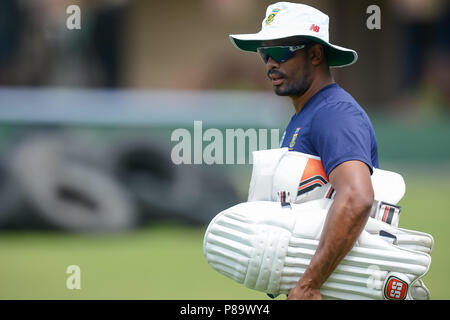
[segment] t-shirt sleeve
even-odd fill
[[[345,161],[356,160],[362,161],[368,165],[371,175],[373,172],[373,167],[371,153],[371,141],[370,130],[367,122],[360,111],[349,104],[336,104],[338,105],[327,106],[320,109],[312,120],[311,127],[311,140],[316,150],[320,157],[327,176],[328,176],[334,168]]]

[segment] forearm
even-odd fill
[[[311,260],[310,264],[299,281],[298,286],[319,289],[332,273],[344,257],[350,251],[361,232],[364,228],[370,213],[370,207],[367,200],[360,201],[342,194],[341,198],[338,194],[328,213],[317,250]]]

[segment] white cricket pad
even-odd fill
[[[393,244],[402,248],[425,253],[431,255],[433,249],[434,243],[434,239],[430,234],[414,230],[410,230],[403,228],[398,228],[377,219],[372,219],[370,217],[365,227],[365,231],[373,235],[380,235],[380,233],[387,233],[391,235]]]
[[[315,156],[293,151],[288,151],[288,147],[278,149],[262,150],[253,152],[253,166],[252,175],[249,188],[248,201],[280,201],[280,192],[286,192],[287,198],[287,202],[300,203],[323,198],[334,198],[335,193],[323,168],[320,158]],[[385,170],[374,168],[371,176],[375,200],[381,201],[395,205],[401,200],[405,193],[405,183],[401,175],[397,173]]]
[[[287,294],[296,284],[308,266],[319,242],[320,236],[327,212],[332,200],[321,199],[284,208],[277,202],[260,201],[241,203],[219,213],[210,223],[204,237],[204,253],[208,262],[214,269],[251,289],[273,294]],[[321,294],[326,299],[392,299],[396,300],[417,298],[411,293],[421,297],[426,297],[425,288],[419,280],[428,271],[431,261],[429,254],[402,248],[388,243],[375,234],[363,231],[352,249],[344,258],[322,287]],[[374,225],[371,230],[375,232],[382,229]]]

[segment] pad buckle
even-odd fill
[[[292,209],[290,202],[290,193],[285,191],[280,191],[282,192],[277,192],[278,198],[279,196],[280,203],[282,208],[287,208]]]

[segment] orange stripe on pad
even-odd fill
[[[330,197],[330,195],[334,189],[335,188],[331,187],[326,196],[326,198]]]
[[[386,206],[384,214],[382,220],[384,222],[386,222],[387,217],[390,207],[388,206]]]
[[[301,190],[307,187],[312,185],[313,184],[320,183],[323,187],[324,183],[321,180],[317,179],[315,180],[314,180],[305,185],[302,186],[297,189],[300,190]]]
[[[322,164],[320,160],[309,158],[307,162],[305,169],[301,178],[301,181],[304,181],[315,176],[319,175],[323,177],[328,183],[329,181],[328,177],[327,177]]]

